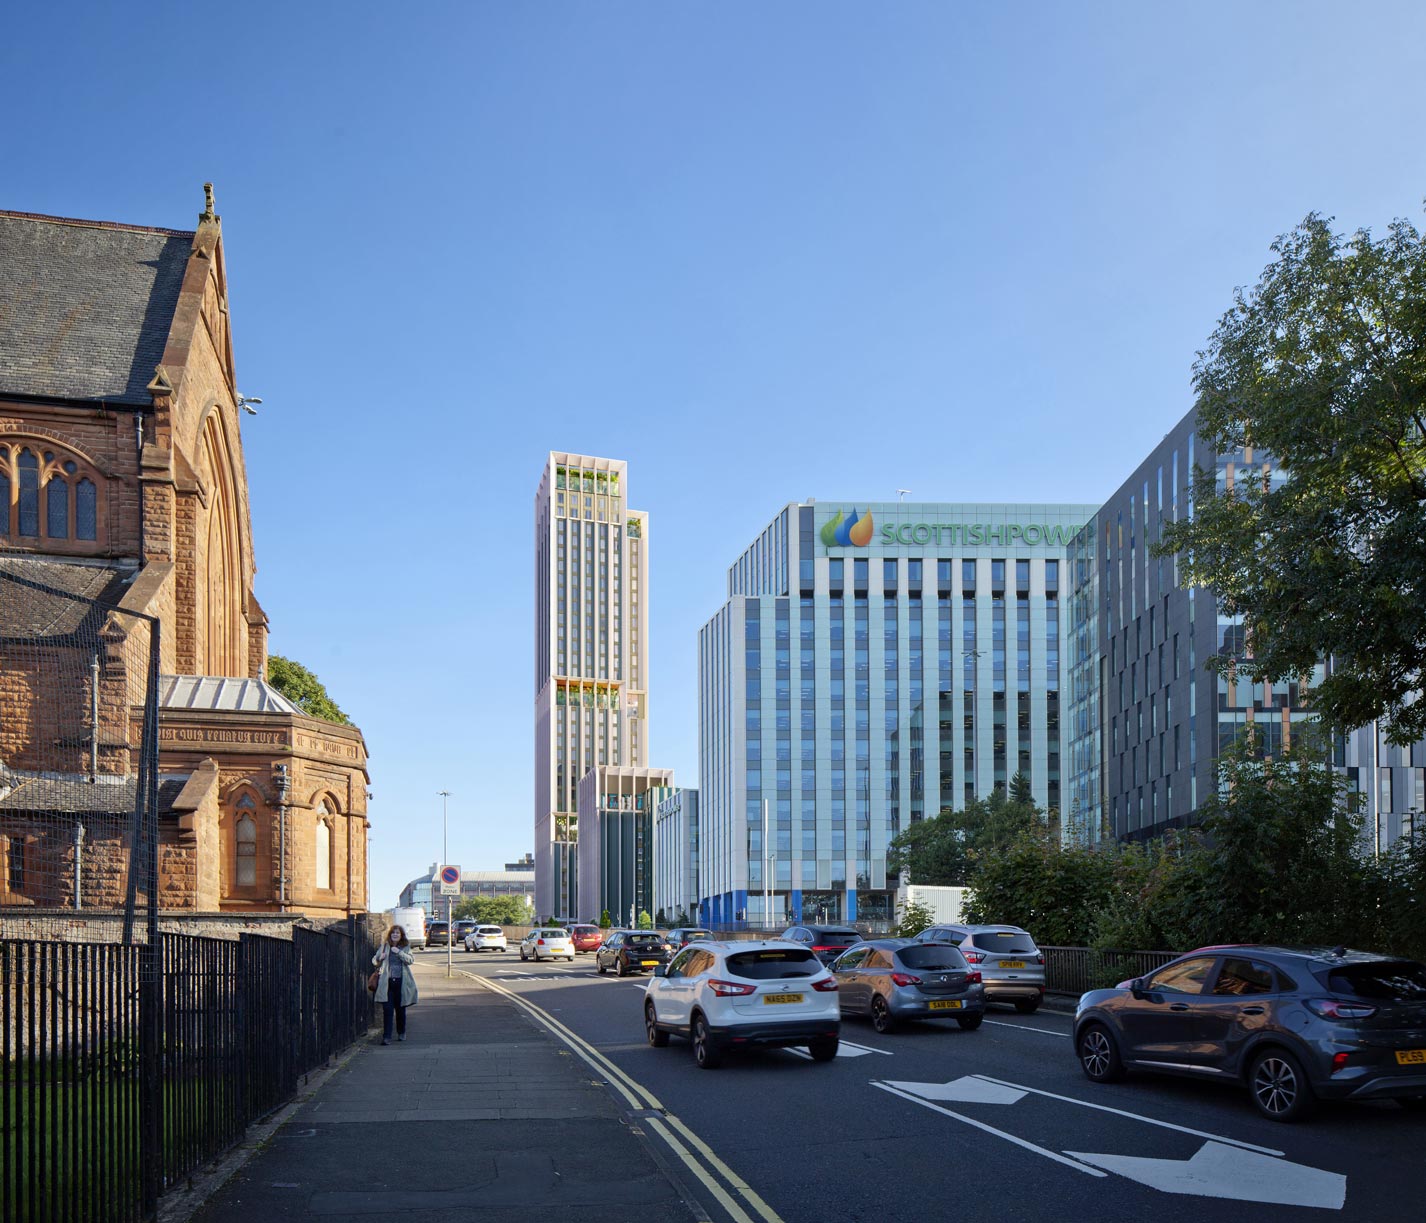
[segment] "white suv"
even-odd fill
[[[465,935],[464,945],[467,952],[478,952],[486,950],[507,951],[507,940],[502,928],[494,925],[478,925]]]
[[[666,1047],[670,1032],[690,1039],[698,1066],[705,1069],[716,1068],[726,1051],[759,1046],[805,1046],[815,1061],[831,1061],[839,1046],[840,1014],[837,981],[811,950],[779,939],[739,942],[701,942],[684,947],[667,967],[657,966],[647,987],[644,1008],[647,1038],[651,1047]]]

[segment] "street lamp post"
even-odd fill
[[[451,896],[447,896],[447,978],[453,977],[452,945],[453,927],[452,913],[453,905]],[[441,865],[442,869],[448,864],[448,819],[447,819],[449,791],[443,790],[437,793],[443,800],[443,849]]]

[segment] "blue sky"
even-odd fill
[[[1418,3],[1095,4],[663,3],[28,5],[10,14],[1,53],[0,208],[190,228],[213,180],[227,244],[239,389],[266,402],[244,425],[258,561],[258,595],[272,621],[271,648],[312,666],[367,735],[372,778],[371,903],[379,909],[441,853],[440,789],[450,789],[450,857],[470,870],[496,868],[532,847],[532,496],[549,449],[627,458],[629,504],[651,515],[651,761],[696,782],[694,638],[724,597],[726,567],[781,504],[797,499],[894,500],[1101,502],[1189,406],[1191,362],[1237,287],[1255,281],[1274,237],[1314,210],[1350,229],[1420,216],[1426,180],[1420,125],[1426,98],[1426,9]]]

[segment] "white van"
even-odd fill
[[[424,908],[420,906],[398,907],[392,910],[392,924],[401,926],[405,931],[409,945],[414,949],[424,948],[426,944],[426,916]]]

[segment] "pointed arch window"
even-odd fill
[[[87,465],[64,452],[25,442],[0,442],[0,538],[71,543],[97,542],[100,510],[97,476]]]
[[[257,805],[250,794],[243,794],[235,805],[237,813],[235,844],[236,858],[234,879],[237,887],[256,887],[256,823],[252,814]]]
[[[330,890],[332,885],[331,832],[330,814],[326,802],[322,801],[318,805],[316,812],[315,841],[315,887],[320,890]]]

